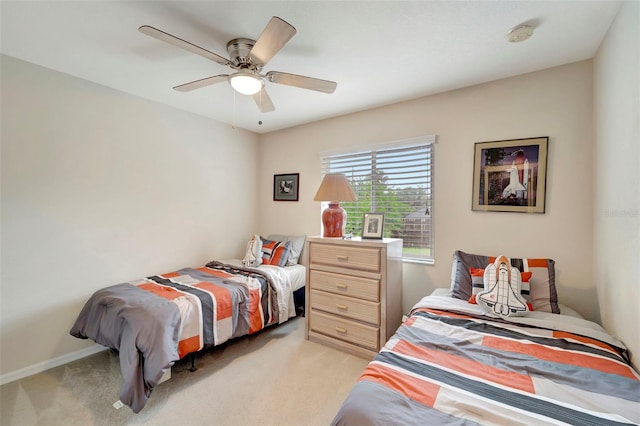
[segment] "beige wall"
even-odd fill
[[[257,179],[257,135],[109,89],[95,84],[8,57],[1,56],[2,242],[1,251],[1,377],[5,380],[27,368],[39,370],[72,358],[74,352],[95,347],[93,343],[71,337],[68,332],[83,304],[95,290],[105,286],[218,258],[234,256],[245,248],[240,235],[252,235],[257,221],[257,202],[253,192]]]
[[[294,232],[314,235],[320,233],[319,204],[312,199],[320,182],[319,152],[343,147],[385,142],[436,133],[434,169],[435,208],[434,212],[436,265],[430,266],[404,263],[403,309],[407,312],[414,303],[437,287],[449,287],[451,256],[456,249],[485,254],[502,254],[518,257],[549,257],[556,260],[559,299],[588,318],[598,319],[592,264],[593,231],[592,224],[593,187],[592,62],[584,61],[551,69],[366,111],[268,134],[261,137],[260,152],[261,181],[259,187],[261,210],[261,232]],[[547,210],[545,214],[521,214],[471,211],[472,168],[475,142],[549,135]],[[300,201],[296,203],[272,202],[272,174],[300,172]]]
[[[595,133],[595,197],[594,220],[595,227],[594,250],[594,274],[603,325],[627,344],[634,355],[636,367],[640,353],[640,179],[638,174],[640,167],[640,56],[640,3],[636,1],[629,1],[624,3],[606,38],[603,42],[594,61]]]

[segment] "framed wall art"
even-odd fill
[[[274,175],[273,201],[298,201],[299,193],[299,173],[293,173],[289,174],[280,174]]]
[[[383,237],[384,214],[378,213],[364,213],[363,223],[362,238],[365,239],[382,239]]]
[[[545,213],[545,207],[548,137],[532,138],[475,143],[472,210],[479,211],[517,212],[526,213]]]

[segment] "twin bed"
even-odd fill
[[[294,299],[305,300],[298,294],[305,291],[306,267],[297,263],[303,244],[296,244],[297,251],[293,251],[293,244],[282,244],[265,255],[265,263],[254,267],[244,267],[242,261],[213,261],[199,267],[190,267],[104,288],[94,293],[84,306],[70,332],[75,337],[89,339],[118,351],[122,378],[119,400],[137,413],[143,409],[154,388],[175,362],[208,347],[220,345],[231,339],[257,332],[269,326],[282,323],[297,315]],[[272,256],[275,263],[269,263]]]
[[[583,319],[574,311],[557,303],[554,264],[550,259],[511,259],[523,272],[533,271],[528,302],[535,308],[524,316],[491,317],[477,304],[472,303],[473,279],[470,270],[487,265],[494,258],[455,252],[451,288],[424,297],[361,375],[334,418],[332,425],[418,425],[463,424],[527,425],[538,424],[623,425],[640,424],[640,378],[630,364],[624,344],[608,334],[599,325]]]
[[[347,397],[333,421],[334,425],[419,425],[464,424],[527,425],[538,424],[624,425],[640,423],[640,383],[637,375],[624,358],[624,346],[594,323],[571,316],[539,312],[507,321],[486,316],[478,306],[447,296],[424,297],[414,308],[411,315],[399,328],[376,357],[367,367]]]

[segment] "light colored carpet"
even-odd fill
[[[144,410],[135,415],[127,406],[117,410],[111,405],[118,399],[121,377],[117,355],[111,351],[106,351],[0,387],[0,422],[3,426],[18,425],[187,425],[328,425],[350,389],[364,369],[368,361],[331,348],[304,340],[304,318],[294,318],[279,326],[270,328],[256,335],[237,339],[217,348],[210,349],[197,356],[198,371],[191,373],[187,362],[182,362],[173,367],[173,378],[155,388]]]

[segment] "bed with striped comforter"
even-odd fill
[[[144,407],[154,388],[160,381],[163,375],[175,362],[189,354],[210,346],[220,345],[230,339],[254,333],[270,325],[284,322],[295,315],[291,282],[283,268],[267,265],[260,268],[244,268],[213,261],[202,267],[186,268],[104,288],[95,292],[85,304],[70,332],[75,337],[89,339],[118,351],[123,380],[120,391],[120,400],[137,413]]]
[[[606,333],[599,325],[579,318],[533,311],[527,316],[505,320],[486,317],[478,307],[461,300],[440,296],[427,296],[415,306],[410,317],[403,323],[372,362],[367,367],[345,400],[333,421],[332,425],[402,425],[481,424],[510,425],[559,424],[594,425],[624,425],[640,423],[640,377],[628,362],[626,348],[621,342]]]

